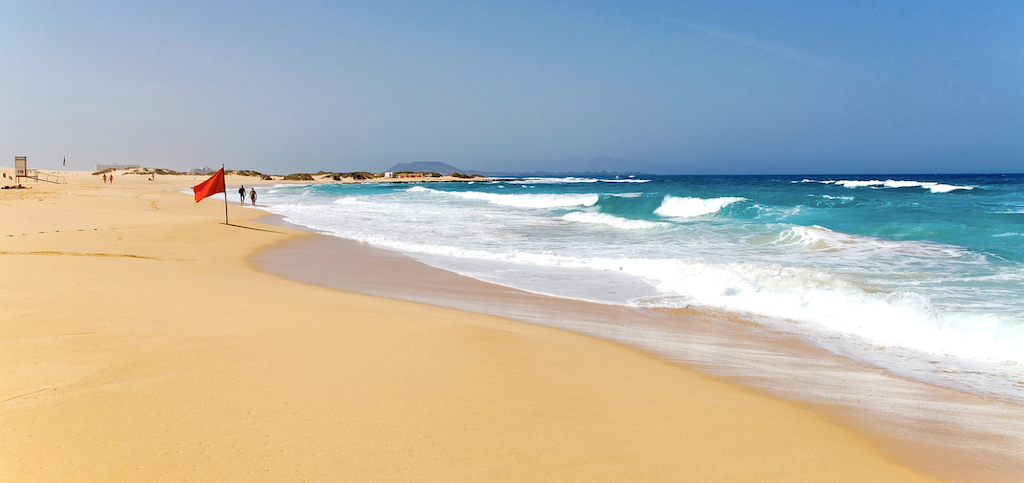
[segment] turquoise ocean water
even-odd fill
[[[641,307],[704,307],[738,313],[778,330],[787,331],[838,354],[881,367],[902,376],[1024,404],[1024,175],[902,175],[898,176],[638,176],[634,178],[528,178],[476,183],[279,185],[260,195],[263,208],[317,231],[403,252],[429,264],[488,281],[554,296]]]

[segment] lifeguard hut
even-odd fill
[[[59,184],[63,184],[66,179],[62,176],[44,173],[40,174],[37,170],[27,168],[27,156],[16,156],[15,161],[15,175],[16,179],[20,184],[20,178],[25,178],[32,179],[35,181],[41,181]]]
[[[17,178],[28,177],[27,162],[27,158],[24,156],[16,156],[15,163],[15,177]]]

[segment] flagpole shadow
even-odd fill
[[[225,225],[233,227],[241,228],[258,231],[280,234],[284,234],[283,232],[253,227],[240,225],[229,223],[224,223]]]

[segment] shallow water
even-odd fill
[[[402,254],[334,237],[307,237],[258,253],[251,260],[257,268],[300,281],[342,290],[490,314],[541,325],[561,328],[634,346],[695,369],[759,389],[779,397],[812,403],[816,408],[866,432],[901,461],[913,467],[951,481],[994,482],[1016,482],[1024,471],[1024,407],[1018,405],[958,392],[899,377],[807,345],[791,333],[775,331],[727,313],[685,309],[657,309],[593,303],[544,296],[481,281],[422,264]]]
[[[713,309],[737,313],[801,338],[837,354],[880,367],[897,375],[1024,404],[1024,266],[1024,176],[800,177],[653,177],[641,179],[539,178],[470,183],[407,185],[387,184],[276,186],[260,197],[266,209],[313,230],[399,251],[431,265],[487,281],[542,294],[632,307]]]

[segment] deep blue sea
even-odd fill
[[[633,178],[533,178],[467,183],[278,185],[259,196],[264,208],[317,231],[404,252],[426,263],[480,279],[547,295],[642,307],[697,307],[735,312],[777,330],[789,332],[832,351],[908,377],[1024,403],[1024,175],[901,175],[897,176],[641,176]]]

